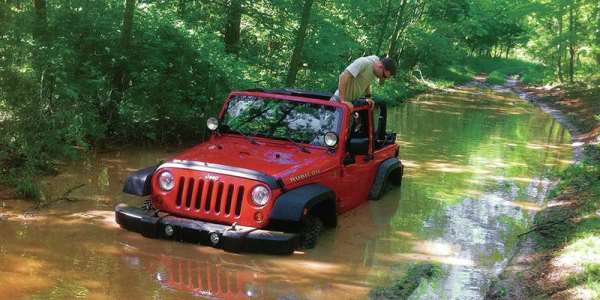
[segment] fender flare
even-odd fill
[[[152,166],[141,169],[135,172],[128,176],[123,188],[123,192],[126,193],[139,196],[146,196],[150,194],[152,190],[151,184],[151,180],[152,176],[159,165],[159,164]]]
[[[399,159],[395,157],[393,157],[385,160],[381,163],[379,167],[375,178],[373,184],[369,193],[369,199],[374,200],[378,200],[382,195],[384,187],[385,182],[390,174],[395,170],[404,168]]]
[[[304,186],[288,191],[281,195],[276,201],[270,215],[270,221],[276,224],[298,224],[303,218],[305,209],[314,210],[315,214],[320,217],[326,226],[334,228],[337,224],[337,216],[336,209],[335,194],[331,189],[319,184],[309,184]]]

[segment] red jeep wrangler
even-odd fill
[[[183,152],[164,163],[140,170],[129,176],[124,187],[124,193],[150,197],[143,208],[118,205],[115,210],[116,221],[122,227],[151,238],[163,238],[211,245],[228,251],[289,254],[299,247],[313,248],[323,227],[336,227],[337,215],[364,203],[368,199],[380,199],[388,182],[400,186],[404,167],[399,160],[395,133],[386,133],[386,107],[382,105],[373,106],[363,99],[355,101],[352,111],[346,105],[328,100],[332,95],[289,89],[276,90],[251,90],[231,93],[217,118],[209,118],[206,125],[213,132],[207,141]]]

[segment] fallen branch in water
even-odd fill
[[[32,210],[35,210],[48,207],[49,206],[60,201],[66,201],[73,202],[81,200],[79,199],[69,197],[70,194],[76,190],[81,188],[85,186],[87,184],[81,184],[70,188],[66,191],[64,192],[62,196],[43,202],[41,202],[32,207]],[[30,210],[26,211],[30,213]]]
[[[69,194],[76,190],[85,186],[85,184],[80,184],[80,185],[73,187],[66,191],[61,198],[67,198]]]
[[[557,224],[562,223],[572,218],[572,216],[569,216],[562,219],[555,221],[549,222],[534,226],[532,229],[526,232],[517,235],[519,238],[532,232],[537,231],[541,229],[548,228],[552,226]]]

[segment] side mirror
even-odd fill
[[[348,147],[348,151],[350,154],[359,155],[367,155],[369,152],[369,139],[367,138],[352,138],[349,140]]]
[[[219,127],[219,124],[218,119],[214,118],[215,117],[211,117],[207,119],[207,126],[209,130],[214,131]]]

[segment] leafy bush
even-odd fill
[[[41,192],[37,184],[33,180],[32,178],[27,177],[25,178],[21,178],[16,184],[16,191],[17,195],[26,199],[30,199],[36,201],[40,200]]]
[[[226,53],[223,38],[229,5],[221,1],[139,1],[135,5],[131,38],[123,36],[124,1],[109,0],[101,1],[72,0],[64,3],[48,1],[36,2],[10,1],[0,6],[0,85],[0,173],[16,170],[14,176],[37,176],[53,171],[55,160],[75,158],[90,149],[111,144],[144,143],[181,143],[189,140],[198,141],[204,132],[205,119],[217,112],[229,91],[256,87],[277,88],[282,86],[294,48],[302,3],[298,1],[256,1],[244,4],[239,53]],[[314,4],[302,53],[302,62],[294,87],[333,93],[337,86],[338,76],[349,63],[358,57],[372,54],[385,55],[394,39],[400,65],[399,74],[383,86],[374,88],[375,94],[391,103],[397,103],[433,87],[446,86],[470,80],[473,75],[483,72],[489,74],[491,82],[500,82],[508,74],[520,74],[524,82],[537,83],[548,78],[545,66],[516,60],[504,60],[473,57],[476,53],[489,56],[492,50],[503,53],[503,46],[513,47],[524,43],[523,10],[493,2],[443,1],[405,2],[403,24],[396,21],[402,7],[392,0],[385,8],[380,2],[319,1]],[[34,3],[46,3],[45,13],[36,13]],[[591,64],[582,71],[593,70]],[[502,13],[502,18],[489,18]]]
[[[379,300],[386,299],[406,299],[418,288],[422,281],[438,278],[444,274],[440,266],[436,264],[422,263],[420,264],[414,264],[410,265],[404,277],[398,280],[390,287],[383,287],[373,288],[369,293],[369,298]]]

